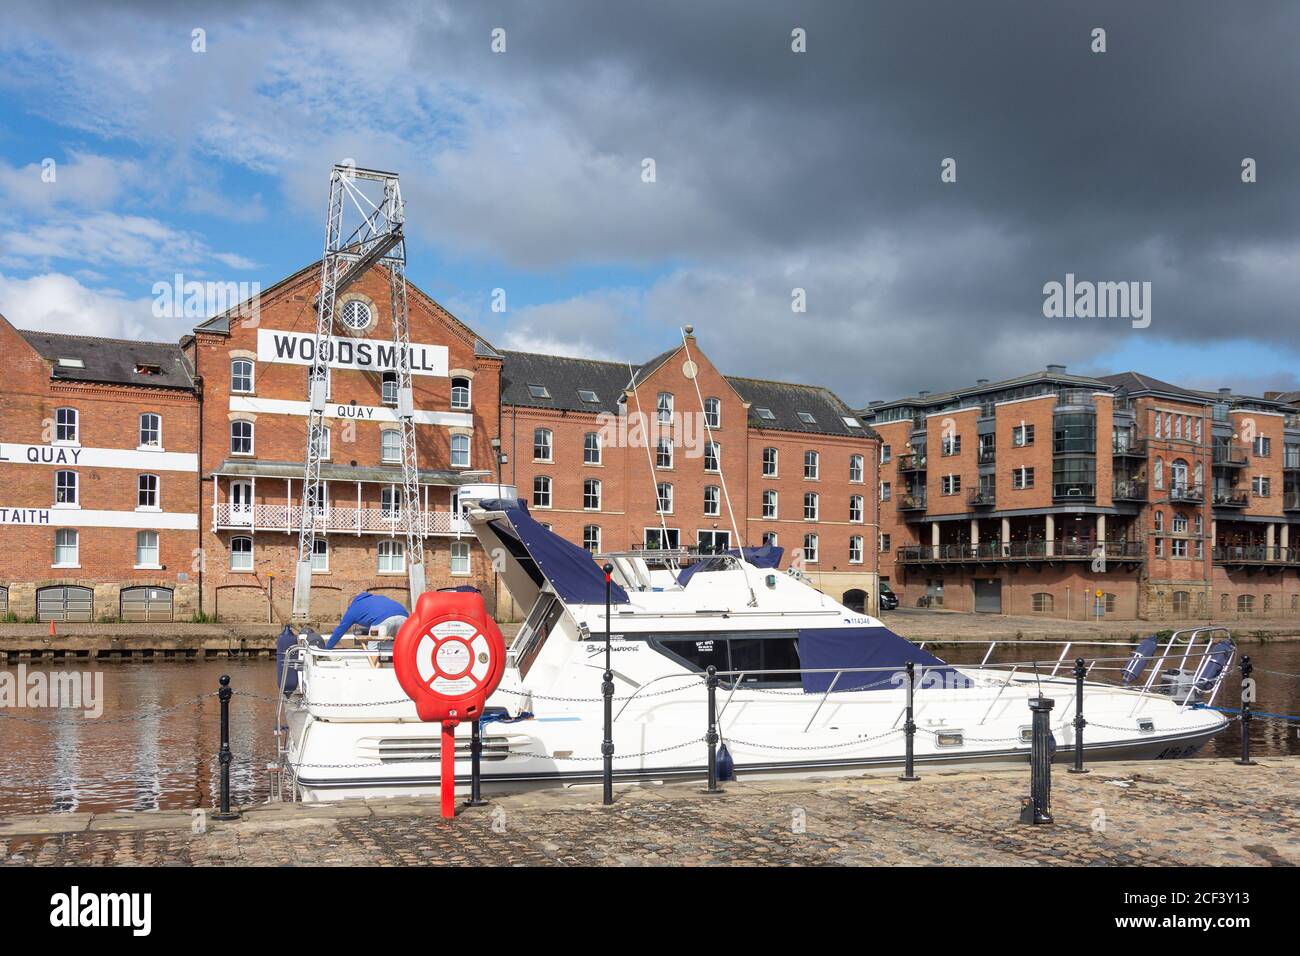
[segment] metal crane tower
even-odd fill
[[[398,417],[402,447],[402,496],[399,516],[404,526],[411,607],[425,589],[423,536],[424,522],[420,504],[414,422],[405,271],[404,208],[397,174],[342,164],[332,168],[314,347],[308,373],[309,410],[304,482],[292,617],[299,622],[310,618],[311,564],[315,539],[325,533],[326,487],[321,477],[325,414],[329,390],[329,366],[333,351],[335,306],[338,296],[376,264],[381,264],[389,274]]]

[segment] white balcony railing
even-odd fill
[[[302,506],[260,504],[248,506],[220,503],[213,505],[213,526],[217,529],[241,529],[292,532],[299,528]],[[378,534],[386,535],[403,534],[406,528],[400,514],[379,508],[331,507],[317,518],[316,531],[328,533]],[[463,516],[447,511],[430,511],[423,512],[424,535],[471,534],[470,526]]]

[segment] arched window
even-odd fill
[[[814,533],[804,534],[803,545],[803,558],[806,563],[818,563],[819,537]]]
[[[778,473],[778,449],[771,447],[767,447],[763,449],[762,465],[762,475],[765,477],[777,477]]]
[[[161,416],[156,413],[147,412],[139,415],[139,447],[144,448],[162,448],[161,430]]]
[[[1171,463],[1170,470],[1170,474],[1171,490],[1186,492],[1189,486],[1189,476],[1188,463],[1183,459],[1177,459]]]
[[[1239,614],[1250,615],[1254,613],[1255,607],[1255,600],[1254,595],[1248,594],[1240,594],[1237,599],[1237,610]]]
[[[56,531],[55,540],[54,567],[79,567],[79,532],[75,529],[60,529]]]
[[[819,512],[819,496],[815,493],[808,492],[804,494],[804,520],[818,520]]]
[[[762,494],[762,518],[773,519],[778,518],[778,492],[774,490],[764,490]]]
[[[673,468],[674,448],[671,440],[666,438],[661,438],[657,440],[656,451],[656,468],[669,469]]]
[[[583,486],[583,504],[584,510],[588,510],[599,511],[601,507],[601,482],[596,479],[585,479]]]
[[[310,563],[312,573],[327,573],[329,569],[329,550],[328,541],[324,538],[315,538],[312,543],[312,551]]]
[[[381,433],[381,462],[396,463],[402,461],[402,439],[400,431],[396,429],[383,429]]]
[[[658,422],[666,424],[673,422],[674,399],[672,393],[662,392],[658,394],[656,402],[657,418]]]
[[[670,514],[673,510],[673,487],[671,483],[662,482],[656,484],[657,509],[658,513],[665,514]]]
[[[853,523],[860,523],[864,521],[864,497],[856,494],[849,497],[849,521]]]
[[[160,493],[160,483],[158,475],[148,474],[141,474],[138,478],[137,501],[137,508],[143,510],[159,510]]]
[[[452,377],[451,382],[451,408],[455,410],[468,410],[471,406],[471,383],[468,377]]]
[[[849,563],[854,564],[859,564],[863,562],[863,537],[859,535],[850,536],[849,543]]]
[[[718,486],[709,485],[704,488],[703,514],[707,517],[714,517],[720,515],[720,490]]]
[[[469,575],[471,572],[470,541],[452,541],[450,552],[450,570],[453,575]]]
[[[593,465],[600,465],[602,461],[600,438],[599,432],[590,432],[584,434],[584,464]]]
[[[470,436],[460,434],[451,436],[451,467],[470,467]]]
[[[405,543],[396,540],[379,541],[378,548],[378,573],[396,574],[405,572]]]
[[[864,481],[864,456],[858,454],[850,455],[849,464],[849,481],[852,483],[860,483]]]
[[[1191,608],[1190,592],[1180,590],[1173,592],[1172,605],[1173,613],[1177,616],[1188,616]]]
[[[394,371],[386,371],[382,373],[381,382],[381,403],[386,406],[396,406],[398,403],[398,374]]]
[[[707,472],[720,472],[720,445],[716,442],[710,441],[705,443],[704,456],[704,470]]]
[[[704,415],[706,428],[717,429],[721,427],[721,422],[720,418],[721,410],[721,403],[719,399],[715,397],[708,397],[704,403]]]
[[[75,408],[67,407],[57,408],[55,415],[55,432],[54,439],[56,443],[65,443],[74,444],[79,442],[78,413]]]
[[[230,433],[231,437],[230,450],[232,455],[252,455],[254,451],[254,423],[246,420],[235,420],[230,423]]]
[[[252,571],[254,566],[253,561],[253,541],[251,537],[238,536],[231,539],[230,550],[230,571]]]
[[[74,471],[62,470],[55,473],[55,505],[74,506],[78,504],[78,474]]]
[[[231,392],[236,393],[252,393],[254,389],[254,364],[250,359],[236,358],[231,361]]]
[[[533,506],[539,508],[550,508],[552,504],[552,482],[550,476],[535,476],[533,484]]]
[[[1153,464],[1153,485],[1155,489],[1164,489],[1164,464],[1162,458],[1157,457]]]
[[[804,462],[804,478],[814,480],[819,478],[819,453],[812,450],[805,451]]]
[[[598,553],[601,549],[601,530],[599,526],[595,525],[586,525],[583,529],[583,545],[586,550],[593,553]]]
[[[534,430],[533,449],[533,460],[548,462],[553,461],[553,435],[550,429],[538,428]]]
[[[1032,611],[1036,613],[1049,613],[1054,611],[1054,597],[1051,593],[1045,592],[1036,592],[1032,594],[1031,603]]]

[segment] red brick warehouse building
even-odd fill
[[[190,367],[176,344],[122,341],[18,330],[0,316],[0,423],[0,617],[22,620],[167,620],[190,617],[201,605],[196,557],[200,544],[197,508],[199,405]]]

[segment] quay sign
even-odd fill
[[[378,340],[337,337],[328,340],[328,364],[330,368],[351,369],[376,373],[393,370],[396,366],[396,348],[392,343]],[[311,365],[315,357],[315,338],[313,334],[292,333],[269,329],[258,329],[258,362],[286,364]],[[448,376],[449,354],[446,346],[412,343],[409,347],[411,375]]]

